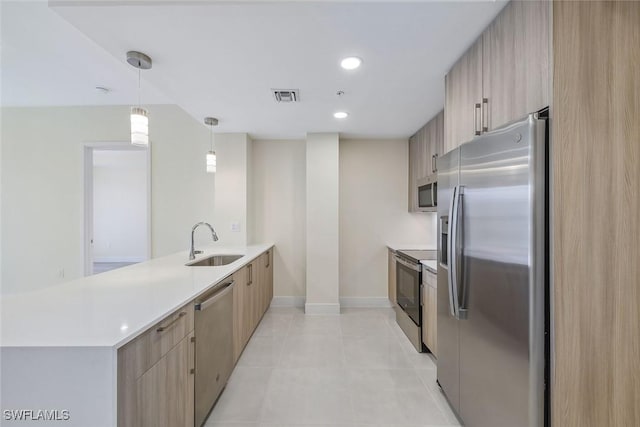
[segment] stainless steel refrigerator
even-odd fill
[[[450,403],[466,427],[544,427],[548,422],[548,394],[545,388],[548,376],[548,275],[547,126],[542,114],[535,113],[495,131],[477,137],[438,159],[438,268],[437,329],[438,343],[437,380]]]

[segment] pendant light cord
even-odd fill
[[[213,125],[210,125],[210,130],[211,130],[210,134],[211,150],[209,151],[213,151]]]
[[[142,69],[138,68],[138,105],[139,109],[141,107],[140,103],[141,81],[141,70]]]

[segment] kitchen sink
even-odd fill
[[[191,267],[200,266],[210,267],[217,266],[223,266],[231,263],[243,257],[245,255],[213,255],[203,259],[186,264],[186,265]]]

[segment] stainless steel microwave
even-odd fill
[[[434,175],[418,180],[417,196],[418,200],[418,210],[425,212],[435,212],[437,208],[437,175]]]

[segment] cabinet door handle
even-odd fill
[[[266,252],[267,258],[266,268],[268,268],[270,265],[270,251],[268,251]]]
[[[249,264],[248,268],[249,278],[247,284],[247,286],[250,286],[252,283],[252,276],[253,264]]]
[[[194,366],[194,367],[190,368],[190,374],[194,375],[195,374],[195,347],[196,339],[195,337],[191,337],[190,340],[194,347],[194,357],[192,358],[192,362]]]
[[[474,128],[475,134],[476,136],[481,134],[481,126],[479,122],[481,121],[481,106],[480,102],[475,104],[474,115]]]
[[[489,115],[488,109],[489,111],[488,104],[488,98],[483,98],[482,103],[483,104],[482,109],[482,132],[488,132],[488,113]]]
[[[178,316],[167,324],[163,326],[158,327],[156,330],[156,332],[160,333],[165,331],[166,330],[174,324],[181,318],[187,314],[187,313],[183,311],[184,312],[180,312]]]
[[[436,172],[435,171],[434,163],[435,161],[435,155],[432,155],[431,161],[432,173]]]

